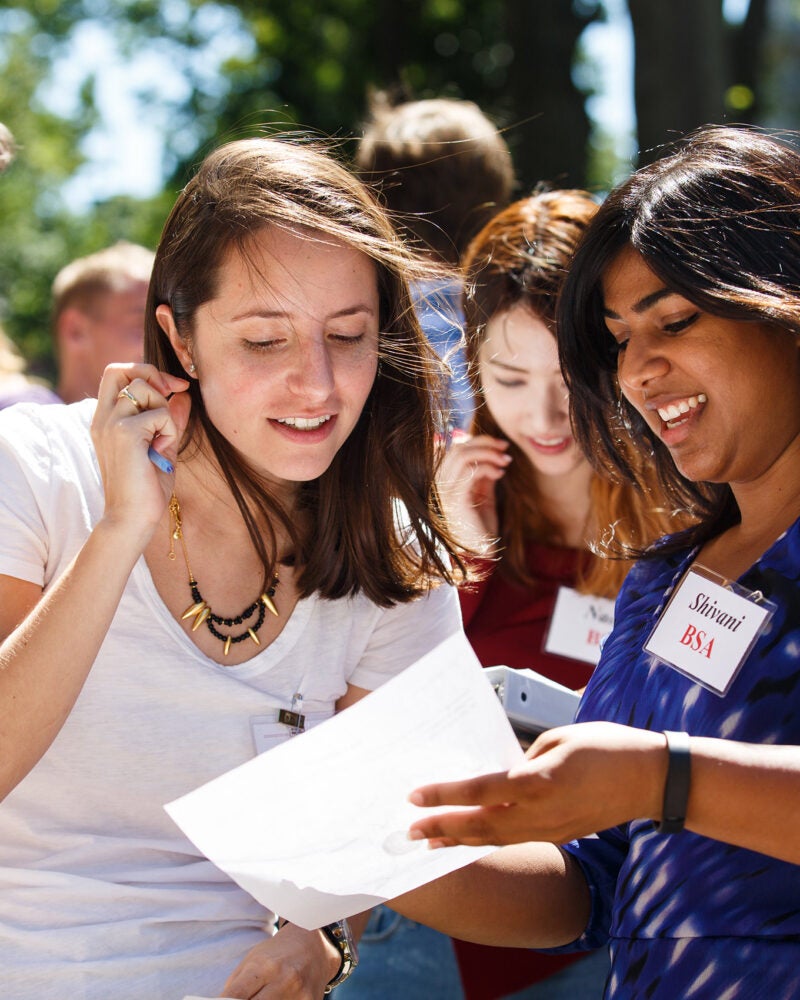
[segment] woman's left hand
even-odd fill
[[[275,935],[252,948],[226,982],[222,992],[222,996],[244,1000],[320,1000],[328,983],[336,976],[341,964],[341,955],[320,930],[308,931],[287,922]]]
[[[421,819],[411,826],[412,839],[428,839],[431,847],[499,845],[539,841],[561,844],[637,818],[660,818],[668,758],[664,734],[606,722],[587,722],[556,728],[541,734],[527,752],[525,763],[510,771],[481,776],[473,779],[425,786],[412,793],[411,801],[420,806],[454,805],[479,807],[468,811],[441,813]]]

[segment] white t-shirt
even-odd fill
[[[455,588],[441,586],[422,599],[385,610],[361,596],[329,602],[315,596],[299,601],[278,639],[245,664],[222,667],[198,650],[162,603],[142,557],[134,569],[104,643],[69,718],[40,763],[0,805],[0,995],[13,1000],[178,1000],[188,993],[216,995],[247,950],[262,939],[271,915],[197,852],[165,812],[162,805],[254,756],[254,724],[267,744],[290,736],[276,716],[299,691],[309,726],[328,718],[349,683],[374,689],[461,628]],[[0,573],[50,587],[78,551],[103,511],[102,484],[88,429],[95,401],[68,406],[17,406],[0,415]],[[69,635],[64,635],[64,658],[70,655]],[[329,761],[332,781],[343,780]]]

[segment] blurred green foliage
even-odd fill
[[[70,260],[124,237],[154,247],[175,194],[206,150],[222,141],[261,130],[306,130],[336,138],[346,154],[365,117],[370,88],[389,88],[399,97],[454,96],[475,100],[506,131],[524,190],[541,178],[583,184],[589,123],[584,110],[585,96],[570,75],[577,40],[585,25],[600,13],[599,2],[555,0],[312,0],[272,0],[268,2],[210,3],[199,0],[30,0],[0,6],[0,119],[13,130],[19,147],[17,158],[0,182],[0,319],[38,374],[53,375],[48,289],[58,269]],[[114,196],[76,215],[64,201],[63,187],[84,162],[83,142],[99,121],[94,78],[86,75],[73,108],[58,114],[52,110],[53,68],[73,52],[76,32],[89,21],[109,32],[123,61],[149,52],[180,73],[181,93],[166,92],[158,78],[138,87],[140,109],[164,127],[164,192],[148,200]],[[225,33],[238,42],[219,65],[213,58],[216,44]],[[553,114],[542,116],[541,108],[553,106]]]
[[[154,247],[173,198],[205,151],[220,142],[263,130],[309,130],[335,139],[346,155],[366,115],[370,89],[388,89],[399,97],[454,96],[476,101],[505,131],[518,174],[521,194],[543,179],[557,185],[605,190],[624,170],[608,137],[593,131],[584,105],[596,82],[579,43],[586,26],[603,16],[602,0],[245,0],[235,3],[200,0],[12,0],[0,6],[0,119],[13,130],[19,147],[18,157],[0,181],[0,320],[39,374],[53,374],[48,312],[50,284],[58,269],[70,260],[123,238]],[[179,75],[181,87],[167,87],[159,75],[138,85],[138,106],[164,137],[163,191],[151,199],[114,196],[76,214],[65,202],[62,188],[84,163],[84,142],[99,121],[94,78],[86,74],[72,108],[53,111],[54,69],[74,52],[76,33],[89,22],[111,35],[122,62],[147,55]]]

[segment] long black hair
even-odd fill
[[[689,508],[700,520],[675,540],[675,546],[704,542],[738,521],[740,515],[729,484],[690,482],[678,472],[667,449],[620,391],[617,379],[617,347],[605,323],[601,280],[609,265],[626,246],[634,249],[663,284],[709,314],[728,319],[772,324],[778,336],[786,329],[800,335],[800,152],[785,139],[745,127],[710,126],[696,131],[670,155],[636,172],[610,194],[585,231],[562,289],[557,318],[560,360],[570,392],[574,433],[599,470],[635,482],[635,452],[653,464],[669,502],[677,508]]]

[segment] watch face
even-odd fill
[[[326,989],[326,993],[346,980],[357,966],[358,962],[358,955],[357,946],[348,922],[345,918],[344,920],[334,922],[322,928],[323,933],[334,943],[341,953],[342,961],[340,969],[336,976],[331,980]]]

